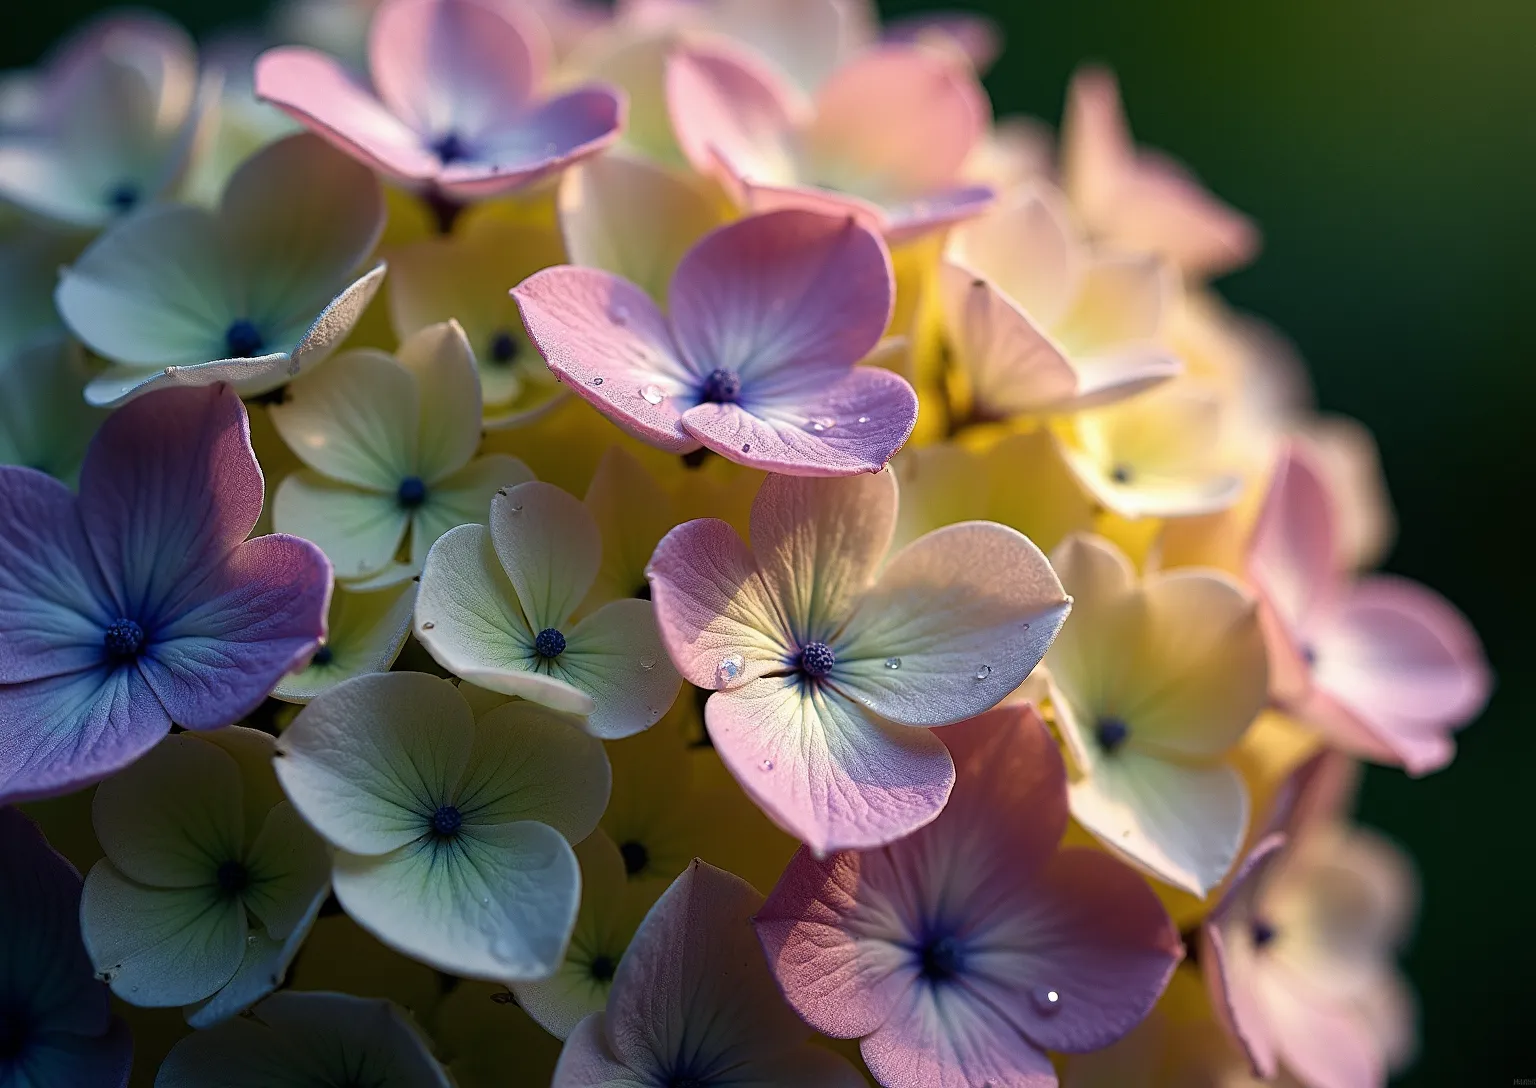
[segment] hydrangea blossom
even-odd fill
[[[754,940],[750,920],[763,903],[762,896],[739,878],[696,860],[650,910],[618,968],[606,1009],[582,1020],[567,1040],[551,1088],[591,1088],[638,1084],[712,1085],[732,1083],[795,1084],[818,1088],[858,1088],[863,1079],[846,1060],[808,1041],[810,1031],[785,1004]]]
[[[511,8],[466,0],[384,0],[369,28],[368,63],[373,90],[366,89],[335,59],[303,47],[280,47],[261,56],[256,69],[256,92],[348,153],[389,177],[423,187],[452,200],[480,198],[530,185],[607,146],[616,138],[623,116],[623,99],[604,85],[586,86],[549,99],[540,97],[546,63],[535,32],[523,28]]]
[[[369,593],[337,589],[333,595],[327,619],[327,633],[324,643],[316,649],[305,667],[286,676],[272,692],[274,698],[303,704],[324,690],[361,674],[387,672],[401,653],[409,634],[418,586],[411,581]]]
[[[385,267],[379,263],[358,277],[357,269],[372,251],[384,226],[384,206],[376,180],[312,136],[299,135],[274,143],[247,160],[232,177],[216,210],[171,203],[144,211],[103,234],[62,275],[54,299],[71,332],[114,365],[87,386],[86,398],[96,405],[115,405],[155,388],[228,382],[245,396],[271,391],[327,357],[346,337],[381,284]]]
[[[284,732],[278,743],[277,776],[299,812],[337,849],[332,884],[343,909],[387,945],[453,974],[501,981],[545,977],[559,967],[575,921],[580,889],[580,872],[571,845],[590,835],[608,799],[610,772],[600,744],[580,731],[570,719],[530,703],[506,703],[477,718],[450,682],[424,674],[404,672],[358,677],[316,697]]]
[[[771,964],[790,1003],[813,1027],[837,1038],[858,1038],[869,1069],[886,1088],[1052,1088],[1057,1083],[1045,1051],[1097,1050],[1120,1037],[1148,1013],[1182,955],[1178,934],[1150,889],[1129,868],[1096,850],[1057,848],[1067,824],[1066,769],[1040,718],[1030,709],[1014,706],[992,711],[941,732],[958,769],[954,795],[938,819],[883,850],[837,854],[819,861],[803,847],[754,921]]]
[[[666,315],[636,285],[596,269],[561,267],[540,272],[513,290],[532,338],[556,374],[623,429],[660,448],[684,454],[703,446],[741,464],[797,475],[848,475],[878,470],[905,441],[916,419],[917,399],[907,382],[888,370],[853,365],[878,344],[890,318],[892,283],[889,257],[879,238],[853,221],[800,211],[782,211],[741,220],[707,235],[685,255],[672,278]]]
[[[0,654],[0,800],[15,800],[67,792],[125,766],[154,745],[173,724],[205,730],[230,724],[255,708],[283,675],[308,659],[322,638],[332,576],[323,555],[308,542],[277,534],[246,540],[262,508],[262,476],[250,446],[245,409],[227,385],[157,392],[113,414],[93,439],[81,475],[80,495],[34,469],[0,466],[0,605],[10,626]]]
[[[988,709],[1012,691],[1039,662],[1065,618],[1070,602],[1045,557],[1022,534],[994,523],[966,522],[936,530],[885,560],[896,517],[897,487],[890,472],[841,481],[769,476],[753,504],[750,547],[724,521],[692,520],[667,534],[647,570],[666,647],[686,681],[717,692],[706,705],[706,723],[714,746],[740,784],[773,819],[819,853],[888,843],[933,819],[944,806],[954,780],[953,764],[942,742],[925,727],[949,724]]]

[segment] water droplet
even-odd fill
[[[986,680],[992,673],[992,666],[985,664],[981,664],[976,670],[974,674],[975,679],[979,681]]]
[[[647,403],[654,405],[658,405],[665,399],[666,395],[665,391],[655,384],[649,384],[641,388],[640,395]]]
[[[593,386],[601,386],[604,382],[604,378],[600,376],[596,376],[591,379],[589,384]]]
[[[649,670],[653,669],[656,663],[656,658],[643,658],[639,660],[640,667],[644,670]]]
[[[751,448],[750,443],[742,445],[742,452],[746,453],[750,452]]]
[[[506,497],[508,494],[508,490],[505,488],[499,488],[497,492],[497,496]]]
[[[431,621],[426,621],[421,624],[421,630],[431,630],[435,628],[435,623]]]
[[[902,661],[900,657],[893,656],[886,659],[884,663],[885,667],[890,670],[897,670],[901,668]]]
[[[626,306],[620,305],[616,305],[611,309],[610,314],[611,319],[616,323],[621,325],[626,324],[629,317],[629,312]]]
[[[870,417],[866,415],[862,415],[858,417],[857,422],[861,424],[866,424],[870,422]]]
[[[1047,1016],[1054,1015],[1060,1011],[1061,1005],[1061,994],[1057,989],[1039,985],[1031,990],[1031,997],[1039,1014]]]
[[[522,512],[524,506],[520,503],[509,504],[509,511],[514,514]]]
[[[741,676],[744,670],[745,662],[742,655],[733,653],[726,656],[719,662],[716,672],[716,681],[718,686],[723,687],[733,682]]]
[[[836,421],[828,417],[815,417],[808,420],[808,426],[813,432],[820,433],[832,428],[836,426]]]
[[[775,765],[772,759],[763,759],[759,765],[761,770],[765,772],[769,772],[773,770]]]

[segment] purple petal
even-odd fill
[[[38,470],[0,465],[0,612],[5,618],[5,636],[0,641],[0,685],[38,679],[96,666],[102,659],[104,630],[117,616],[80,522],[75,497],[66,486]]]
[[[9,803],[65,793],[98,780],[134,761],[166,734],[172,721],[136,668],[92,669],[25,683],[0,686],[0,803]]]
[[[882,1028],[866,1038],[861,1047],[866,1064],[879,1083],[890,1088],[1053,1088],[1058,1084],[1049,1058],[1015,1030],[998,1012],[960,987],[911,986]]]
[[[175,613],[197,582],[252,531],[263,506],[263,479],[251,446],[245,407],[228,385],[164,390],[139,398],[110,416],[93,440],[82,469],[79,507],[85,530],[122,617],[139,621],[147,630],[162,616]]]
[[[892,315],[894,283],[889,254],[876,234],[852,221],[800,211],[786,211],[750,217],[707,234],[683,259],[672,280],[669,296],[673,325],[680,347],[696,371],[704,375],[720,367],[740,376],[744,399],[774,395],[776,371],[791,367],[800,383],[830,379],[865,356],[879,341]]]
[[[331,569],[322,552],[307,540],[271,534],[241,544],[184,599],[184,611],[166,618],[140,663],[144,676],[176,723],[193,730],[229,725],[257,708],[284,675],[306,664],[326,632],[325,620],[331,591]]]
[[[665,319],[648,295],[627,281],[600,270],[564,266],[541,271],[511,290],[531,338],[555,375],[627,433],[670,452],[685,452],[698,448],[698,442],[683,430],[680,421],[682,408],[692,403],[699,379],[682,360]]]
[[[916,424],[918,397],[906,380],[893,372],[873,367],[858,367],[835,378],[831,371],[806,368],[767,376],[765,395],[754,394],[748,405],[703,403],[685,411],[682,426],[702,443],[732,461],[788,476],[848,476],[879,471],[905,442]]]
[[[439,177],[439,186],[450,195],[466,198],[486,197],[526,186],[604,150],[618,138],[624,119],[625,103],[619,93],[605,86],[588,86],[551,100],[488,133],[477,150],[475,161],[447,165]]]

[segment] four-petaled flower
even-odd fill
[[[930,729],[981,713],[1011,693],[1040,661],[1066,616],[1070,602],[1044,555],[1021,533],[991,522],[964,522],[931,532],[885,560],[898,511],[895,475],[885,472],[845,480],[769,476],[752,506],[750,547],[722,520],[697,519],[676,528],[659,544],[648,569],[663,639],[685,680],[716,692],[706,704],[706,724],[714,746],[742,786],[774,820],[819,853],[890,843],[936,817],[948,797],[955,775],[948,751]]]

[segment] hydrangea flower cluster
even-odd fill
[[[301,0],[285,7],[260,51],[198,53],[181,29],[150,16],[107,16],[7,83],[0,147],[0,805],[0,1082],[48,1087],[241,1085],[1096,1088],[1269,1082],[1313,1088],[1380,1088],[1414,1053],[1412,997],[1394,962],[1415,908],[1413,869],[1398,849],[1348,819],[1359,763],[1440,770],[1492,681],[1470,623],[1430,588],[1372,572],[1391,540],[1390,506],[1368,434],[1311,407],[1299,364],[1209,285],[1258,254],[1257,228],[1166,157],[1134,144],[1110,73],[1078,74],[1057,144],[1027,121],[993,118],[979,79],[1002,45],[985,20],[946,14],[883,25],[867,0]]]

